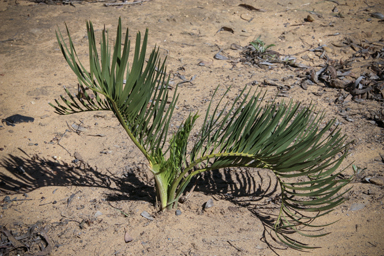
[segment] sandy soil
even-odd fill
[[[87,62],[87,42],[85,21],[92,20],[98,36],[104,27],[110,30],[113,39],[119,15],[133,38],[138,31],[150,30],[149,47],[159,46],[163,57],[167,56],[168,69],[173,85],[182,81],[181,76],[194,81],[181,84],[178,110],[173,120],[176,127],[190,112],[204,111],[214,89],[220,84],[222,93],[228,85],[233,87],[229,99],[247,84],[267,91],[266,101],[279,94],[278,100],[302,101],[304,105],[316,104],[318,109],[326,111],[326,120],[336,118],[342,129],[354,143],[341,169],[352,163],[365,170],[347,187],[354,186],[346,196],[346,202],[330,214],[322,218],[319,223],[338,222],[324,229],[330,235],[315,239],[296,237],[302,241],[322,248],[311,251],[310,255],[384,255],[383,200],[384,148],[383,113],[383,77],[371,68],[374,61],[383,70],[384,23],[371,15],[375,12],[384,13],[384,5],[381,0],[322,1],[298,0],[294,1],[186,0],[154,0],[138,4],[105,7],[103,2],[37,3],[21,0],[1,0],[0,7],[0,117],[3,121],[0,127],[0,186],[1,194],[0,225],[6,227],[16,238],[23,234],[35,234],[29,253],[37,253],[45,248],[41,255],[97,255],[275,255],[309,255],[285,247],[273,241],[265,230],[263,223],[278,205],[274,200],[273,173],[266,170],[219,171],[202,176],[187,202],[180,205],[181,215],[176,216],[174,212],[156,213],[154,183],[146,167],[145,159],[134,147],[110,111],[66,116],[57,116],[48,104],[64,93],[63,86],[76,93],[77,81],[61,55],[55,35],[57,29],[64,31],[67,24],[81,59]],[[354,82],[361,74],[376,89],[357,96],[342,88],[322,82],[307,85],[302,83],[311,69],[318,71],[328,62],[351,59],[352,72],[344,78]],[[243,59],[242,48],[259,37],[267,44],[276,44],[271,49],[281,54],[295,56],[296,62],[309,68],[300,68],[280,64],[255,66]],[[17,114],[34,118],[33,122],[10,124],[4,119]],[[215,206],[202,212],[202,205],[212,198]],[[240,6],[245,3],[265,11],[249,10]],[[139,215],[146,210],[155,220],[149,220]],[[220,60],[213,58],[218,51],[229,60]],[[20,247],[9,255],[23,254],[24,248]],[[346,178],[354,173],[349,166],[345,172]],[[128,243],[123,240],[126,233],[134,240]],[[4,231],[0,237],[3,244],[8,241]],[[325,45],[318,51],[307,51]],[[231,28],[226,30],[218,31],[223,27]]]

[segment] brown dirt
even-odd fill
[[[247,84],[258,83],[267,91],[267,101],[280,93],[295,101],[302,101],[304,105],[315,103],[318,110],[326,110],[326,119],[337,118],[342,129],[354,141],[349,157],[344,161],[342,169],[354,162],[358,166],[366,169],[352,186],[345,203],[327,216],[321,218],[320,223],[339,221],[324,230],[332,234],[317,239],[297,238],[322,248],[313,251],[309,255],[384,255],[383,202],[383,186],[361,181],[372,177],[380,179],[383,175],[384,135],[382,124],[374,115],[383,110],[383,101],[365,94],[353,100],[346,90],[334,88],[323,82],[311,85],[305,90],[299,85],[305,70],[280,64],[270,69],[237,62],[241,57],[241,50],[233,50],[231,44],[245,46],[259,37],[267,44],[276,44],[271,49],[285,55],[299,53],[296,60],[318,71],[327,60],[350,59],[356,52],[348,45],[335,46],[350,38],[359,43],[376,42],[383,47],[384,23],[369,15],[374,12],[384,13],[384,5],[381,0],[372,0],[365,3],[360,0],[336,1],[246,1],[246,3],[265,10],[261,12],[248,10],[239,6],[244,1],[184,0],[152,1],[120,7],[105,7],[103,3],[75,2],[71,5],[56,4],[50,5],[25,1],[1,0],[0,8],[0,118],[4,119],[15,114],[33,117],[35,121],[8,126],[4,121],[0,128],[0,182],[1,196],[0,223],[17,236],[25,233],[33,224],[50,239],[51,255],[274,255],[308,255],[277,244],[264,231],[263,222],[270,213],[268,208],[274,208],[273,189],[267,185],[275,182],[272,173],[264,170],[240,170],[231,173],[224,171],[204,175],[198,182],[195,191],[186,203],[180,205],[181,215],[176,217],[175,212],[156,213],[153,182],[143,157],[134,147],[110,112],[103,112],[64,116],[57,116],[48,104],[64,93],[63,85],[75,93],[78,82],[61,55],[55,36],[55,30],[64,31],[66,22],[83,63],[87,62],[87,45],[85,21],[91,20],[99,36],[104,24],[114,37],[118,16],[122,17],[124,27],[129,27],[132,39],[137,31],[150,30],[149,47],[159,46],[162,56],[167,56],[168,69],[174,84],[181,81],[177,74],[190,78],[196,75],[192,83],[184,83],[180,88],[179,107],[174,119],[175,126],[192,111],[203,112],[214,89],[220,84],[222,93],[227,86],[233,86],[229,99]],[[353,63],[353,74],[347,79],[354,80],[365,72],[373,72],[366,67],[373,61],[384,61],[382,56],[377,59],[357,57]],[[328,46],[325,58],[321,52],[302,51],[315,48],[324,44]],[[202,205],[212,197],[215,206],[202,212]],[[213,58],[220,48],[228,60],[218,60]],[[82,125],[87,130],[76,132],[69,127],[73,124]],[[155,218],[151,222],[139,215],[145,210]],[[272,79],[281,86],[263,85],[264,79]],[[123,242],[126,231],[134,239],[128,243]],[[304,22],[311,10],[314,22]],[[365,207],[359,210],[350,211],[357,203]],[[36,241],[30,252],[40,251]],[[349,166],[345,172],[346,176],[354,174]],[[222,27],[230,27],[232,31],[217,31]],[[75,154],[80,161],[74,164]],[[206,66],[198,65],[202,60]],[[7,203],[6,196],[13,201]],[[332,12],[335,6],[339,12]]]

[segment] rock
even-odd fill
[[[228,210],[232,212],[236,212],[240,211],[239,207],[230,206],[229,205]]]
[[[384,186],[384,177],[374,177],[376,178],[372,178],[368,181],[371,183],[376,184],[374,185]]]
[[[126,232],[124,238],[125,242],[127,243],[133,241],[133,238],[128,234],[130,233]]]
[[[212,199],[210,199],[205,203],[204,208],[205,209],[206,209],[210,208],[214,206],[214,203]]]
[[[175,212],[176,216],[178,216],[182,214],[181,210],[177,209]]]
[[[15,124],[30,122],[34,122],[34,118],[17,114],[6,118],[2,120],[5,121],[8,126],[15,126]]]
[[[148,212],[144,211],[140,214],[140,215],[145,218],[149,220],[153,221],[154,219]]]
[[[334,88],[337,88],[342,89],[346,87],[346,83],[344,81],[337,79],[332,79],[330,82],[330,86]]]
[[[78,160],[79,161],[84,162],[84,160],[82,156],[81,156],[79,152],[75,152],[74,154],[74,158]]]
[[[314,16],[308,15],[306,19],[305,20],[305,21],[310,22],[312,22],[316,20],[312,17]]]
[[[328,53],[332,53],[333,51],[333,49],[329,47],[325,46],[323,46],[323,49]]]
[[[375,12],[370,15],[373,17],[379,19],[384,19],[384,15],[383,14],[378,12]]]
[[[97,211],[94,216],[96,218],[102,215],[102,212],[98,211]]]
[[[350,211],[355,211],[363,209],[365,206],[365,204],[359,203],[355,203],[353,204],[352,204],[349,210]]]

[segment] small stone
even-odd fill
[[[333,51],[333,49],[329,47],[325,46],[323,46],[323,49],[328,53],[332,53]]]
[[[355,211],[363,209],[365,206],[365,204],[357,203],[353,203],[355,204],[352,204],[349,210],[350,211]]]
[[[34,143],[28,143],[28,146],[34,146]]]
[[[312,22],[316,20],[312,17],[314,16],[308,15],[306,19],[305,20],[305,21],[310,22]]]
[[[354,119],[351,118],[347,116],[346,115],[345,120],[349,122],[354,122]]]
[[[182,214],[181,210],[177,209],[175,212],[176,216],[178,216]]]
[[[14,126],[14,124],[25,123],[30,122],[34,122],[34,118],[17,114],[6,118],[5,120],[7,125],[12,126]]]
[[[210,199],[205,203],[204,208],[205,209],[207,209],[213,207],[214,205],[213,199]]]
[[[5,196],[3,200],[3,201],[7,203],[11,202],[11,200],[9,196]]]
[[[127,243],[133,241],[133,238],[128,234],[130,233],[126,232],[124,238],[125,242]]]
[[[140,215],[145,218],[149,220],[153,221],[154,219],[148,212],[144,211],[140,214]]]
[[[229,211],[234,212],[238,212],[240,209],[238,207],[230,206],[228,208]]]
[[[374,177],[376,178],[372,178],[369,180],[371,184],[372,183],[376,185],[383,186],[384,186],[384,177]]]
[[[383,14],[378,12],[375,12],[370,15],[373,17],[379,19],[384,19],[384,15]]]
[[[96,219],[97,217],[102,215],[102,212],[98,211],[97,211],[94,216]]]
[[[84,160],[82,156],[81,156],[79,152],[75,152],[74,155],[74,156],[76,160],[84,162]]]

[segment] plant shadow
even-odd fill
[[[138,200],[154,203],[156,196],[154,189],[154,183],[147,175],[144,168],[138,165],[134,165],[117,174],[109,171],[102,172],[86,163],[77,164],[55,161],[35,155],[31,157],[20,149],[26,156],[18,156],[10,155],[1,161],[0,166],[4,167],[10,174],[0,173],[0,194],[27,193],[41,187],[52,186],[72,186],[101,188],[108,189],[105,193],[107,201]],[[192,181],[186,189],[187,193],[192,189],[211,195],[220,195],[223,199],[228,200],[241,207],[245,207],[261,220],[264,227],[264,235],[262,239],[271,249],[280,249],[268,242],[266,237],[267,233],[275,240],[269,231],[273,225],[277,217],[274,213],[278,207],[277,203],[279,199],[278,182],[270,170],[242,168],[232,169],[228,168],[223,170],[215,170],[203,173]]]
[[[118,174],[114,174],[108,171],[103,172],[93,167],[86,163],[81,162],[77,164],[62,162],[64,161],[55,161],[35,155],[31,157],[20,149],[26,156],[18,156],[10,155],[1,161],[0,165],[6,169],[8,173],[0,173],[0,193],[4,194],[27,193],[41,187],[52,186],[73,186],[102,188],[107,189],[106,200],[112,201],[123,200],[142,200],[152,202],[155,200],[155,195],[154,188],[145,181],[145,177],[138,175],[141,173],[133,171],[139,167],[128,168]]]
[[[276,177],[271,170],[250,168],[227,168],[222,170],[215,170],[203,173],[193,181],[186,190],[188,191],[194,188],[195,191],[200,191],[208,195],[216,196],[219,194],[222,198],[231,202],[241,207],[245,207],[262,222],[264,229],[261,241],[265,243],[274,253],[278,255],[277,250],[283,250],[287,248],[279,242],[271,231],[278,216],[280,200],[280,191]]]

